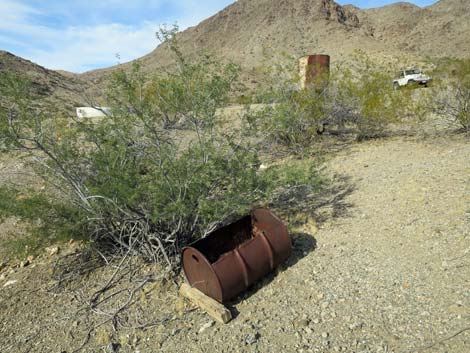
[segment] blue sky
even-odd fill
[[[181,30],[194,25],[214,14],[233,2],[233,0],[94,0],[0,0],[0,50],[6,50],[51,69],[60,69],[76,72],[83,72],[88,70],[110,66],[119,62],[115,54],[119,54],[119,61],[124,62],[143,56],[153,50],[158,44],[155,33],[160,25],[177,23]],[[381,6],[394,2],[390,0],[336,0],[342,5],[350,3],[363,8]],[[426,6],[436,2],[436,0],[413,0],[412,2],[420,6]]]

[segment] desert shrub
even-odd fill
[[[289,75],[285,73],[296,69],[296,65],[276,65],[266,76],[270,77],[264,90],[261,90],[260,97],[267,107],[260,112],[250,115],[250,122],[271,150],[281,149],[299,155],[305,155],[311,152],[315,145],[322,140],[322,133],[325,129],[336,134],[354,133],[358,140],[383,136],[390,124],[398,122],[404,117],[418,114],[418,106],[412,98],[412,90],[393,91],[392,83],[392,75],[384,68],[374,64],[365,55],[356,57],[354,67],[333,67],[328,77],[320,77],[307,88],[300,89],[298,75]],[[298,61],[292,59],[290,63]]]
[[[439,63],[438,67],[441,77],[439,84],[434,88],[435,92],[429,101],[429,105],[434,112],[444,117],[453,124],[458,124],[463,131],[470,134],[470,60],[448,60]]]
[[[73,210],[78,217],[73,221],[81,224],[83,231],[94,244],[126,254],[137,253],[150,260],[166,263],[170,267],[177,265],[180,248],[206,234],[231,217],[245,213],[255,205],[268,203],[274,198],[301,184],[311,189],[318,186],[315,169],[308,169],[309,177],[297,179],[288,174],[261,171],[257,145],[250,142],[245,133],[234,128],[228,129],[215,110],[227,103],[231,88],[237,77],[238,68],[231,64],[222,66],[207,56],[187,61],[179,51],[173,32],[162,31],[163,38],[175,57],[176,69],[147,77],[137,64],[128,72],[121,70],[115,76],[107,92],[108,104],[112,109],[112,113],[97,121],[79,120],[54,114],[50,111],[31,111],[23,94],[9,94],[8,88],[2,91],[11,103],[0,111],[0,125],[7,150],[18,149],[30,156],[37,174],[58,190],[60,202]],[[4,87],[11,88],[6,81]]]
[[[7,247],[12,256],[23,256],[34,254],[41,248],[50,244],[71,239],[82,239],[82,224],[80,220],[82,217],[77,209],[73,207],[69,207],[65,204],[51,198],[43,192],[35,192],[25,189],[21,190],[6,186],[0,186],[0,222],[10,217],[14,217],[25,225],[27,234],[20,237],[12,238],[2,244]]]
[[[319,129],[321,120],[325,117],[326,104],[323,92],[312,90],[290,90],[280,91],[278,95],[273,97],[274,103],[269,105],[255,116],[256,128],[268,144],[269,148],[276,147],[288,153],[293,153],[297,155],[305,155],[320,137],[317,131]]]
[[[251,131],[255,132],[267,151],[271,153],[279,153],[283,155],[294,154],[298,156],[307,156],[320,137],[317,131],[322,128],[322,123],[327,115],[328,94],[324,84],[325,77],[320,77],[306,89],[300,89],[300,78],[298,74],[298,64],[297,59],[290,57],[284,57],[282,62],[272,65],[264,64],[264,72],[265,82],[259,88],[253,100],[265,105],[264,109],[252,112],[248,115]]]
[[[267,169],[262,177],[268,180],[275,180],[277,184],[283,186],[271,190],[272,199],[274,204],[281,209],[292,206],[295,208],[297,203],[303,203],[311,198],[308,193],[319,190],[324,183],[324,179],[319,176],[317,172],[317,164],[310,159],[294,159],[285,160],[282,164],[276,164]],[[272,185],[273,183],[268,183]]]
[[[412,107],[411,90],[394,91],[392,85],[392,76],[387,69],[375,64],[366,56],[357,54],[356,65],[353,69],[349,68],[341,69],[330,86],[331,103],[330,104],[331,118],[354,124],[358,140],[383,136],[389,124],[399,122],[404,115],[408,114]]]

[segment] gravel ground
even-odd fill
[[[267,352],[401,352],[470,353],[470,143],[461,136],[428,139],[394,138],[352,145],[326,163],[326,170],[337,183],[324,197],[323,202],[306,217],[303,225],[293,230],[294,254],[286,264],[229,305],[236,317],[227,325],[216,324],[205,314],[177,296],[177,284],[156,282],[144,287],[138,303],[128,317],[131,322],[158,320],[153,327],[125,329],[114,335],[109,327],[103,325],[92,337],[83,352]],[[23,268],[3,270],[4,278],[0,282],[0,347],[2,352],[71,352],[80,345],[86,333],[80,317],[70,317],[78,306],[69,293],[52,293],[44,289],[50,281],[51,260],[44,260]],[[107,270],[100,269],[83,281],[93,282]],[[19,280],[14,284],[4,287],[8,280]]]

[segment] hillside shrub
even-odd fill
[[[356,58],[356,67],[333,67],[328,78],[320,77],[309,87],[300,90],[298,75],[287,75],[286,71],[295,69],[294,65],[278,65],[271,70],[267,86],[260,95],[267,107],[260,112],[252,114],[250,123],[257,128],[260,136],[267,144],[270,149],[283,149],[298,155],[308,154],[316,143],[322,140],[322,132],[326,129],[336,134],[353,133],[358,140],[383,136],[386,132],[389,125],[400,121],[404,117],[417,113],[417,106],[411,98],[411,90],[394,91],[392,85],[392,75],[382,67],[373,64],[365,55]]]
[[[470,134],[470,60],[447,60],[437,68],[440,69],[441,79],[438,86],[435,87],[435,92],[428,104],[434,112],[442,116],[453,124],[457,124],[465,133]]]
[[[79,221],[83,218],[75,207],[69,207],[63,203],[53,199],[44,192],[35,192],[29,189],[20,189],[9,186],[0,186],[0,223],[11,217],[22,223],[28,233],[18,237],[11,237],[6,241],[1,244],[8,249],[11,256],[24,257],[34,254],[42,248],[59,241],[83,239],[82,228],[83,224]]]
[[[280,91],[278,95],[273,98],[274,103],[268,105],[261,111],[253,116],[256,118],[253,120],[258,130],[268,145],[268,149],[284,149],[287,154],[293,153],[299,156],[306,155],[314,144],[319,140],[320,136],[317,131],[320,127],[320,123],[326,114],[326,107],[325,92],[317,91],[313,90],[290,90]]]
[[[355,62],[355,67],[341,68],[330,86],[331,103],[330,104],[332,117],[353,125],[355,127],[358,140],[383,136],[391,124],[400,122],[403,118],[416,108],[411,97],[412,90],[404,90],[398,91],[393,90],[392,81],[393,76],[388,69],[380,65],[375,64],[364,54],[358,53]]]

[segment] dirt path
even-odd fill
[[[327,163],[327,172],[336,176],[336,185],[319,200],[320,205],[304,227],[294,232],[294,254],[289,263],[233,303],[232,308],[239,315],[228,325],[213,324],[206,315],[182,303],[173,286],[167,294],[158,292],[141,297],[140,319],[168,318],[160,324],[144,330],[129,328],[114,339],[116,352],[311,352],[401,352],[470,353],[470,142],[459,137],[419,141],[400,138],[356,144]],[[39,335],[34,344],[24,342],[25,332],[68,313],[75,304],[71,301],[64,307],[65,297],[32,291],[36,285],[22,279],[27,278],[19,270],[0,282],[0,347],[2,352],[24,352],[32,345],[34,352],[70,352],[80,344],[84,332],[69,323],[57,324]],[[85,351],[94,352],[113,351],[101,334],[92,338]],[[3,289],[4,280],[19,278],[18,284]],[[30,277],[38,268],[25,268],[24,272]]]

